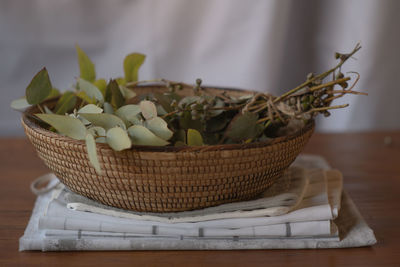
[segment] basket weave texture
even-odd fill
[[[174,212],[204,208],[225,203],[252,199],[264,191],[278,179],[301,151],[312,134],[314,127],[314,123],[310,123],[293,135],[275,139],[272,143],[261,143],[209,146],[190,148],[134,146],[130,149],[117,153],[105,144],[97,144],[97,150],[102,171],[101,175],[97,174],[89,162],[84,141],[75,140],[49,131],[41,127],[28,114],[33,110],[29,110],[23,115],[22,122],[26,134],[42,160],[59,178],[72,191],[110,206],[125,209],[143,212]]]

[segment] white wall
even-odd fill
[[[354,60],[345,66],[344,70],[361,72],[361,80],[355,89],[369,93],[369,97],[349,96],[337,103],[351,103],[349,108],[332,112],[332,116],[318,121],[318,129],[326,131],[347,131],[400,128],[400,104],[400,89],[398,85],[400,55],[399,51],[400,1],[378,0],[295,1],[239,0],[206,0],[198,1],[176,0],[127,1],[87,0],[83,1],[73,0],[0,0],[0,136],[23,135],[22,129],[19,124],[19,114],[8,107],[12,99],[22,96],[27,85],[34,74],[44,66],[48,68],[53,84],[59,88],[67,88],[78,74],[74,44],[78,43],[89,55],[96,64],[98,75],[107,78],[121,76],[123,56],[134,51],[145,53],[148,57],[139,77],[145,79],[162,77],[173,80],[192,82],[199,76],[207,84],[251,89],[279,94],[299,84],[309,71],[320,72],[335,64],[334,51],[349,52],[359,40],[363,47]]]

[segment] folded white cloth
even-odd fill
[[[259,200],[227,204],[197,211],[163,214],[150,214],[133,212],[107,207],[77,195],[65,189],[63,185],[57,185],[55,189],[39,196],[30,222],[24,235],[20,241],[20,249],[59,250],[123,249],[137,249],[139,242],[147,244],[153,249],[173,249],[167,242],[174,240],[177,249],[200,249],[189,240],[218,240],[227,241],[262,240],[265,248],[265,240],[298,240],[314,242],[320,241],[339,242],[337,226],[332,222],[339,214],[342,188],[342,177],[340,172],[328,169],[327,163],[319,157],[311,156],[300,156],[283,178]],[[85,242],[75,242],[79,247],[67,246],[68,240],[85,240]],[[230,244],[214,249],[235,249]],[[127,245],[126,240],[131,240],[135,245]],[[154,246],[154,241],[161,242],[159,246]],[[208,248],[214,247],[206,242]]]

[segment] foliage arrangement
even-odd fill
[[[160,79],[148,81],[138,81],[138,72],[145,59],[144,55],[136,53],[129,54],[123,61],[124,77],[108,80],[96,78],[95,66],[82,49],[76,46],[80,71],[80,75],[72,89],[61,94],[52,84],[45,68],[38,72],[27,87],[25,97],[13,101],[11,105],[14,109],[23,110],[32,105],[36,105],[41,113],[35,114],[35,118],[49,125],[49,129],[69,137],[86,142],[89,159],[97,172],[101,172],[95,143],[106,143],[116,151],[128,149],[134,145],[157,146],[196,146],[253,142],[264,141],[296,131],[319,114],[330,116],[329,110],[345,107],[349,105],[331,106],[332,101],[346,94],[366,94],[352,90],[359,78],[358,72],[347,72],[356,76],[354,84],[348,85],[351,77],[343,74],[341,70],[343,64],[361,48],[358,43],[349,54],[335,53],[338,64],[329,70],[318,75],[311,73],[307,75],[305,82],[277,97],[264,93],[254,93],[238,97],[233,97],[225,92],[215,95],[208,94],[199,79],[192,85]],[[137,86],[150,83],[164,86],[169,90],[137,96],[134,90]],[[178,91],[189,87],[193,92],[191,96],[184,96]],[[49,99],[58,99],[54,107],[47,105]]]

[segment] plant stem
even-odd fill
[[[348,59],[356,53],[361,47],[359,43],[358,42],[352,52],[348,54],[345,58],[341,58],[339,63],[334,67],[327,71],[312,78],[313,79],[308,80],[291,90],[285,93],[273,100],[274,103],[281,101],[281,100],[290,95],[310,84],[314,81],[319,79],[323,79],[330,74],[342,66],[347,60]]]
[[[38,109],[42,112],[40,113],[45,113],[45,112],[41,106],[39,105],[41,104],[37,104]]]

